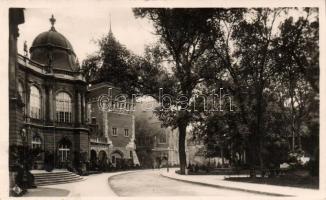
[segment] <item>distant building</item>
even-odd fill
[[[186,140],[186,148],[187,164],[198,165],[209,165],[212,167],[220,167],[229,165],[229,159],[226,158],[226,156],[230,151],[226,148],[222,148],[222,146],[220,145],[216,145],[215,147],[215,151],[214,153],[219,155],[211,156],[207,156],[208,152],[207,151],[207,144],[205,145],[203,140],[199,138],[200,139],[192,139],[192,135],[188,133]]]
[[[170,127],[166,128],[163,127],[162,124],[155,115],[152,110],[145,110],[147,104],[153,104],[158,105],[154,102],[143,102],[137,104],[135,113],[136,117],[136,136],[137,154],[139,158],[141,166],[146,167],[153,167],[166,166],[167,162],[168,162],[170,166],[179,165],[178,142],[178,130],[176,129],[172,130]]]
[[[91,162],[107,160],[115,167],[121,165],[123,160],[128,160],[135,165],[139,164],[138,158],[135,149],[136,149],[135,142],[135,117],[133,113],[134,104],[129,100],[125,99],[126,96],[121,93],[120,89],[115,87],[109,83],[104,82],[95,84],[88,87],[87,102],[88,122],[91,130],[90,133],[90,158]]]

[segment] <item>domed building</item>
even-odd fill
[[[136,152],[135,139],[135,117],[132,112],[133,102],[129,100],[123,102],[115,97],[123,95],[120,89],[108,82],[101,82],[91,85],[87,84],[81,72],[80,66],[72,45],[66,37],[55,28],[55,19],[53,15],[50,19],[51,26],[48,31],[38,34],[33,41],[28,53],[27,45],[24,45],[24,55],[17,54],[18,27],[12,27],[13,33],[10,38],[10,54],[9,58],[10,80],[9,100],[10,110],[10,119],[9,142],[11,147],[26,145],[36,152],[37,157],[31,168],[36,169],[45,169],[49,166],[56,168],[66,168],[71,165],[75,167],[80,167],[80,163],[89,162],[88,169],[95,170],[105,166],[120,168],[124,165],[140,165]],[[98,104],[100,97],[107,95],[110,90],[112,94],[107,103],[111,105],[114,110],[102,110]],[[9,159],[11,167],[14,159]]]
[[[70,43],[63,35],[56,31],[55,27],[53,25],[56,19],[50,18],[52,25],[51,29],[40,34],[35,38],[30,49],[31,59],[32,60],[41,64],[51,66],[51,70],[52,69],[56,71],[60,71],[79,72],[79,66],[77,58],[75,54],[72,46]]]
[[[87,85],[81,72],[77,57],[71,44],[67,38],[56,30],[55,26],[55,19],[52,14],[50,21],[51,25],[50,29],[36,36],[29,51],[31,56],[28,58],[27,48],[25,45],[25,55],[17,55],[16,77],[16,82],[18,90],[18,98],[22,105],[20,110],[16,110],[16,134],[10,134],[10,143],[19,145],[23,142],[27,143],[31,148],[42,150],[32,168],[41,169],[46,165],[54,164],[56,168],[65,168],[69,163],[73,164],[82,160],[80,159],[88,159],[89,147],[89,130],[86,125],[86,96]]]

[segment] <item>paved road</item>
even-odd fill
[[[158,171],[147,170],[145,171],[140,171],[124,174],[114,176],[109,179],[109,184],[112,190],[119,196],[241,196],[242,198],[245,196],[258,196],[258,194],[255,194],[237,191],[216,188],[203,186],[196,184],[187,183],[169,179],[160,175]]]
[[[26,196],[33,197],[52,197],[56,196],[81,197],[94,197],[123,196],[199,196],[236,196],[244,200],[246,196],[258,196],[258,194],[249,193],[204,186],[174,180],[161,176],[159,170],[139,170],[132,172],[127,172],[105,173],[92,175],[84,177],[86,180],[79,182],[55,185],[45,186],[39,187],[35,189],[31,189]]]

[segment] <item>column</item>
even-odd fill
[[[82,97],[82,109],[81,107],[82,111],[82,123],[85,124],[86,122],[86,109],[85,96],[85,92],[83,92]]]
[[[106,110],[107,109],[102,109],[103,117],[103,125],[105,139],[106,137],[109,141],[108,125],[108,114]],[[105,104],[104,106],[106,106]]]
[[[51,85],[48,89],[48,107],[49,105],[48,109],[49,113],[48,112],[49,121],[52,122],[54,121],[54,116],[56,112],[54,109],[54,105],[53,101],[54,102],[53,92],[53,88]]]
[[[26,79],[26,89],[25,87],[26,95],[26,121],[29,122],[30,120],[30,89],[31,85],[29,80],[27,76]]]
[[[81,122],[81,95],[79,91],[77,93],[77,108],[76,112],[77,118],[77,123],[80,124]]]
[[[131,139],[134,144],[135,141],[135,116],[136,115],[132,114],[132,135]]]
[[[52,112],[56,111],[53,109],[53,83],[51,82],[47,82],[44,84],[45,92],[45,120],[48,122],[53,122],[53,117],[54,113]]]

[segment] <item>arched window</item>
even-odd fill
[[[57,94],[56,99],[56,118],[57,122],[63,122],[70,123],[72,120],[72,103],[71,98],[69,94],[65,92],[61,92]]]
[[[34,149],[38,148],[42,148],[42,142],[40,137],[38,136],[34,136],[32,139],[32,148]]]
[[[23,90],[23,85],[19,80],[18,85],[18,92],[22,101],[24,101]]]
[[[34,86],[31,86],[30,91],[30,117],[36,119],[40,119],[41,115],[41,97],[39,89]]]
[[[167,141],[166,135],[167,134],[164,133],[160,134],[159,139],[159,143],[165,144]]]

